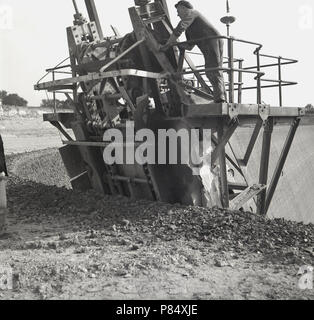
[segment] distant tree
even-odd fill
[[[13,106],[27,106],[28,102],[17,94],[7,94],[2,100],[4,101],[2,101],[4,105]]]
[[[3,100],[7,95],[7,91],[1,90],[0,91],[0,98],[3,102]]]
[[[56,99],[56,105],[58,109],[71,109],[71,107],[68,101],[66,100],[64,101]],[[49,100],[43,99],[40,106],[44,108],[54,108],[54,102],[53,100]]]
[[[53,101],[44,99],[45,100],[42,100],[40,107],[47,108],[53,108],[54,106],[54,105]]]
[[[307,104],[309,105],[306,105],[305,109],[307,113],[314,113],[314,106],[311,104]]]

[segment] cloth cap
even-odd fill
[[[178,6],[183,6],[189,9],[193,9],[193,5],[188,1],[180,1],[175,5],[176,9]]]

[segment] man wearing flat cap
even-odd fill
[[[195,10],[190,2],[186,1],[179,1],[175,6],[178,12],[178,16],[182,19],[170,37],[166,45],[161,48],[162,51],[166,51],[175,44],[178,38],[186,31],[186,37],[188,41],[193,40],[204,39],[204,38],[220,36],[220,34],[214,26],[199,12]],[[194,46],[197,45],[203,54],[205,61],[205,68],[217,68],[223,66],[223,46],[224,44],[222,39],[209,39],[205,40],[196,41],[195,45],[184,45],[184,49],[192,50]],[[206,71],[206,75],[213,87],[214,99],[216,103],[221,103],[226,101],[226,94],[223,75],[223,71]]]

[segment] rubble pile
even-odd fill
[[[84,193],[25,180],[13,175],[8,185],[9,203],[10,211],[24,221],[30,223],[39,223],[52,217],[65,217],[73,226],[73,231],[87,230],[109,230],[117,233],[134,234],[140,233],[151,239],[166,241],[182,239],[199,241],[207,245],[219,245],[224,250],[231,249],[240,252],[251,252],[269,254],[282,254],[297,256],[312,260],[313,256],[314,236],[314,225],[305,225],[301,223],[290,222],[282,219],[271,220],[254,214],[237,211],[227,211],[216,208],[210,209],[195,207],[189,207],[144,201],[136,201],[121,197],[113,197],[98,195],[91,191]],[[53,172],[55,180],[58,172]]]
[[[266,299],[281,298],[312,298],[311,292],[300,291],[295,285],[300,266],[313,265],[314,226],[280,220],[270,220],[246,212],[201,208],[133,200],[122,197],[100,196],[93,191],[79,192],[53,185],[53,181],[59,181],[61,185],[66,181],[63,169],[58,168],[57,153],[50,150],[47,154],[50,160],[45,161],[44,151],[9,157],[8,164],[10,175],[8,183],[9,229],[0,238],[0,260],[13,270],[15,290],[1,293],[0,297],[36,299],[101,298],[125,298],[127,292],[133,292],[131,298],[166,297],[182,299],[200,297],[205,299],[216,297],[244,298],[253,297]],[[153,273],[156,279],[149,291],[141,290],[151,284]],[[190,289],[185,294],[182,288],[188,285]],[[132,288],[127,286],[135,283],[139,286]],[[40,170],[45,170],[45,175],[40,175]]]
[[[8,161],[10,164],[11,169],[11,173],[23,179],[40,183],[47,185],[61,187],[71,188],[70,180],[68,177],[65,169],[60,155],[57,149],[48,149],[44,150],[13,155],[8,156]]]

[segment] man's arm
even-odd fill
[[[168,50],[171,46],[175,44],[178,38],[191,26],[195,19],[197,15],[194,11],[190,15],[184,18],[180,21],[178,25],[174,30],[169,39],[166,45],[161,48],[164,50]],[[192,45],[188,48],[186,48],[190,50],[195,46],[193,45]]]
[[[173,34],[178,38],[191,26],[195,19],[197,15],[196,12],[192,11],[190,15],[184,18],[180,21],[178,25],[174,30]]]

